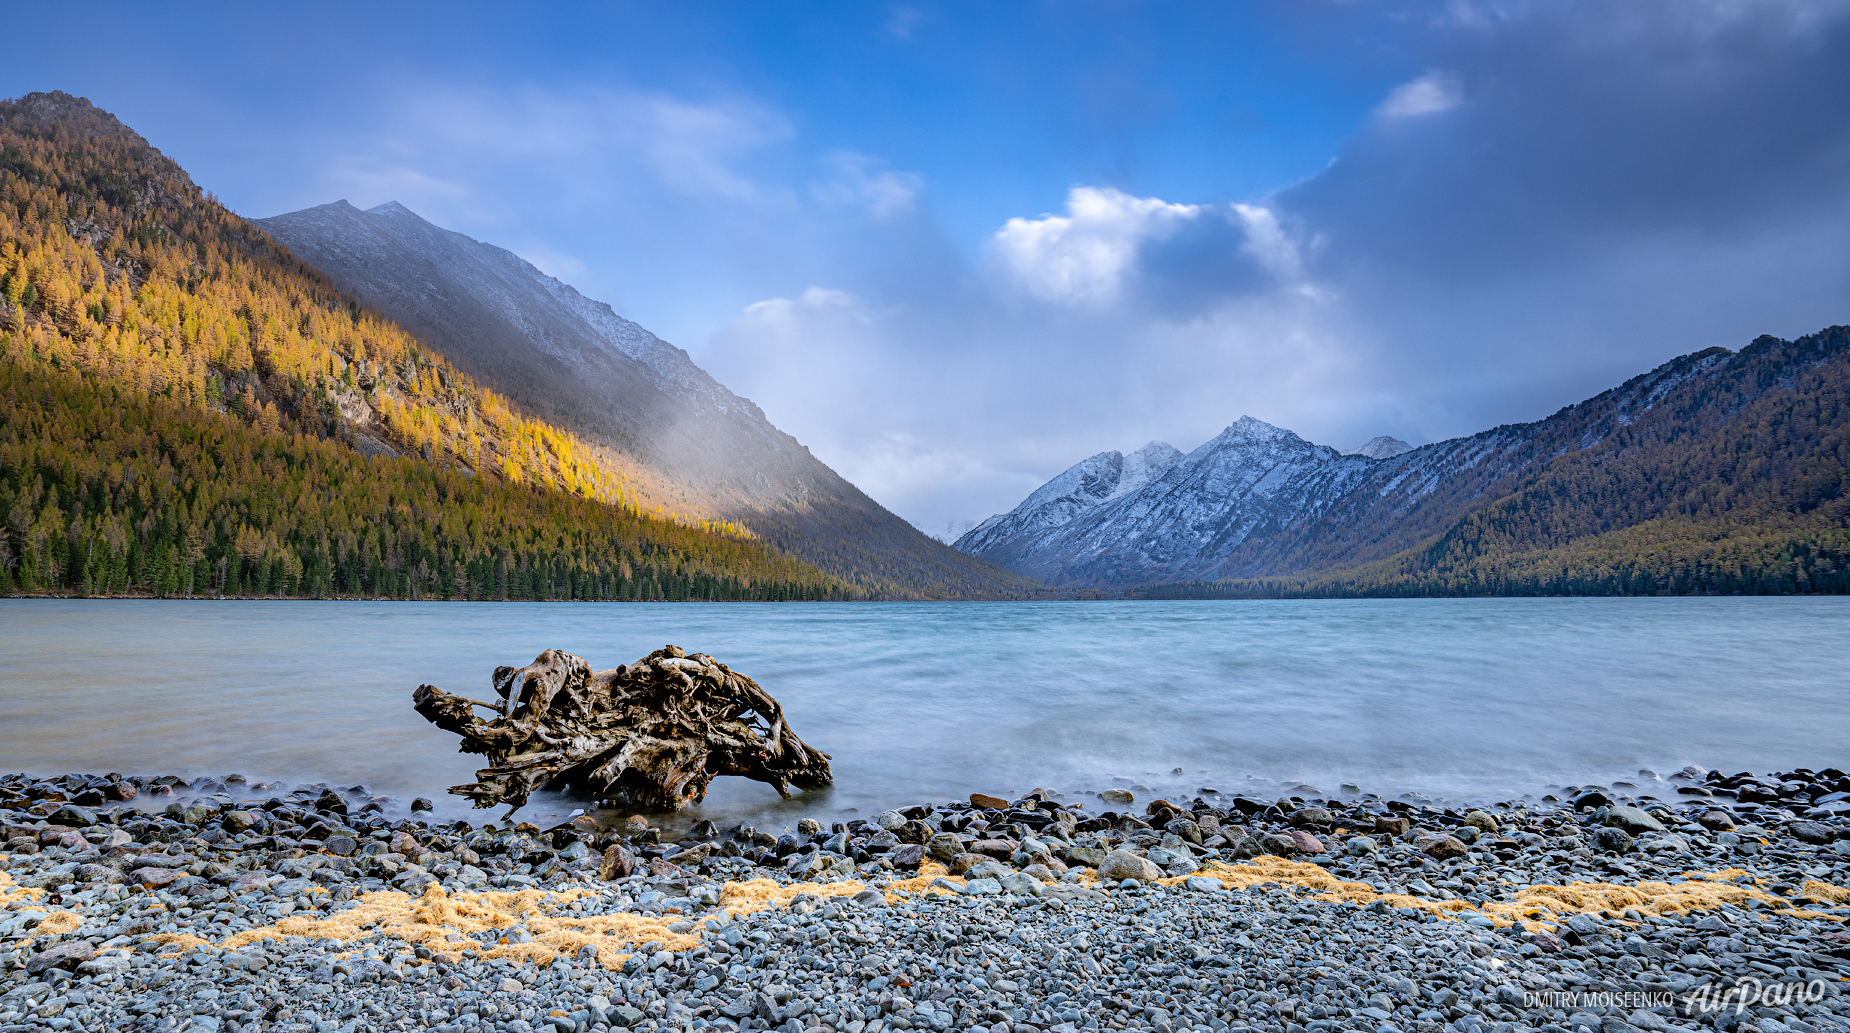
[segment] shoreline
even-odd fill
[[[209,1030],[427,1028],[448,1030],[751,1029],[845,1033],[1114,1029],[1401,1033],[1626,1033],[1716,1027],[1727,1033],[1815,1033],[1850,1026],[1850,778],[1804,769],[1751,779],[1693,770],[1672,775],[1676,800],[1628,799],[1618,787],[1582,787],[1576,798],[1447,809],[1401,800],[1115,799],[1082,812],[1044,794],[902,809],[828,826],[805,818],[793,830],[717,829],[705,821],[674,841],[640,815],[612,829],[581,817],[556,828],[387,816],[380,801],[337,788],[199,784],[204,797],[145,812],[152,779],[85,786],[75,780],[0,778],[6,844],[0,898],[0,1033],[70,1017],[70,1028]],[[1747,993],[1747,981],[1821,986],[1770,1004],[1701,1011],[1701,994]]]

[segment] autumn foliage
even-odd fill
[[[38,94],[0,104],[0,551],[0,592],[502,599],[777,599],[847,598],[854,590],[807,564],[775,552],[736,525],[678,520],[640,506],[621,473],[577,437],[522,414],[351,297],[194,185],[180,168],[104,112],[65,94]]]

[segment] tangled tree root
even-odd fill
[[[706,656],[669,645],[634,663],[597,673],[579,656],[550,648],[525,668],[498,667],[492,679],[500,702],[487,704],[422,684],[413,695],[417,712],[440,728],[463,736],[460,752],[485,754],[492,765],[477,772],[477,782],[449,789],[483,808],[506,802],[512,814],[538,789],[571,793],[655,811],[674,810],[702,800],[714,775],[739,775],[769,784],[787,798],[792,788],[815,789],[833,784],[828,755],[809,747],[787,728],[781,705],[751,679]],[[486,721],[475,712],[477,707],[495,711],[497,716]]]

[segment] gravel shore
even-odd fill
[[[1625,1033],[1687,1029],[1809,1033],[1850,1028],[1850,778],[1835,770],[1733,775],[1693,770],[1471,808],[1308,789],[1271,801],[1205,791],[1193,800],[1133,800],[1126,790],[919,805],[845,823],[800,822],[795,829],[664,828],[636,816],[612,826],[585,815],[555,829],[429,820],[358,788],[114,776],[0,777],[0,1030],[338,1030],[551,1031],[704,1029],[842,1033],[1115,1029],[1374,1033]]]

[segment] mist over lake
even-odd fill
[[[780,700],[804,740],[832,754],[837,787],[782,803],[767,786],[721,777],[699,815],[780,823],[983,792],[1016,794],[1038,786],[1071,794],[1119,786],[1193,797],[1202,788],[1275,795],[1298,780],[1333,794],[1345,782],[1388,796],[1408,791],[1478,800],[1544,793],[1560,784],[1633,780],[1641,767],[1667,774],[1690,763],[1731,772],[1837,763],[1850,736],[1850,600],[1680,598],[1371,601],[636,605],[0,600],[0,721],[6,770],[205,774],[357,785],[402,798],[431,796],[444,814],[467,811],[445,788],[470,780],[479,760],[412,712],[411,691],[422,682],[489,699],[494,666],[527,663],[545,647],[577,652],[600,669],[631,662],[667,642],[705,653],[754,678]],[[521,816],[536,819],[577,805],[539,797]]]

